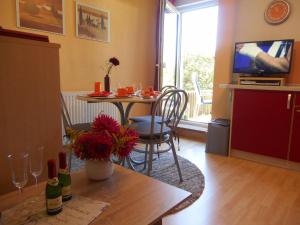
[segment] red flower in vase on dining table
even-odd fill
[[[114,66],[118,66],[120,64],[119,60],[115,57],[113,57],[109,59],[109,62],[113,64]]]
[[[134,147],[137,141],[138,137],[137,133],[133,129],[126,127],[120,126],[118,122],[111,117],[103,114],[96,117],[92,125],[92,131],[84,133],[79,134],[75,139],[74,143],[72,146],[77,157],[83,160],[111,160],[111,156],[115,155],[121,158],[128,156]]]
[[[107,75],[109,75],[111,70],[113,66],[117,66],[120,65],[120,61],[115,57],[113,57],[109,59],[109,63],[107,71]]]

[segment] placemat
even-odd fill
[[[41,194],[38,196],[32,197],[17,205],[7,210],[2,212],[1,221],[3,225],[66,225],[88,225],[109,206],[109,203],[104,202],[80,196],[75,195],[71,200],[63,204],[63,208],[62,212],[57,215],[52,216],[46,215],[45,198],[45,194]]]

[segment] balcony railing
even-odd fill
[[[212,90],[204,90],[202,91],[201,92],[201,96],[199,96],[198,97],[196,92],[194,91],[187,91],[188,97],[189,97],[189,101],[188,106],[183,117],[184,121],[185,120],[200,122],[209,122],[211,118],[211,111],[212,105],[210,104],[202,104],[200,98],[201,97],[205,99],[211,99],[212,97]]]

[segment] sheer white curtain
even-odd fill
[[[179,46],[180,38],[179,29],[180,31],[180,14],[174,5],[170,1],[166,0],[159,0],[158,10],[157,29],[157,46],[156,65],[156,69],[155,80],[154,84],[155,89],[160,89],[162,85],[174,85],[178,84],[179,70],[180,50]]]
[[[166,3],[167,0],[158,0],[157,20],[156,33],[156,49],[157,47],[156,56],[156,67],[154,81],[154,88],[155,90],[159,90],[160,89],[161,79],[162,61],[163,44],[164,16],[165,9]]]

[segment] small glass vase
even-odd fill
[[[107,179],[112,176],[112,175],[114,171],[114,165],[111,160],[86,160],[85,169],[86,167],[86,174],[89,179],[92,180],[98,181]]]
[[[104,78],[104,88],[106,92],[110,92],[110,78],[108,74],[106,74],[106,76]]]

